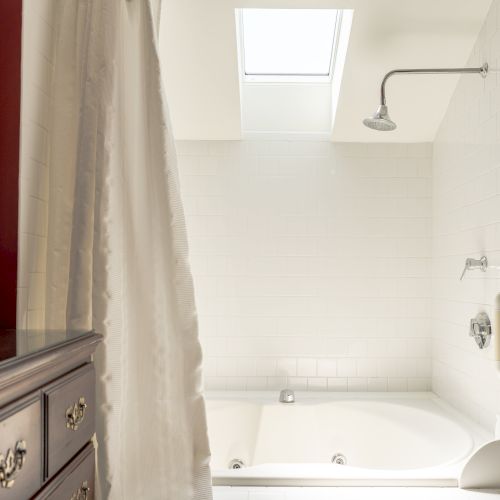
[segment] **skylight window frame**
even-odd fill
[[[325,10],[336,10],[334,32],[330,56],[329,72],[326,74],[313,73],[313,74],[264,73],[260,74],[255,73],[246,73],[245,68],[244,20],[243,12],[245,8],[237,9],[238,29],[238,38],[241,82],[245,84],[256,84],[263,83],[267,84],[274,83],[320,83],[331,84],[333,79],[341,30],[343,9],[322,9]],[[281,9],[271,9],[275,11]]]

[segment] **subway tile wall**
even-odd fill
[[[205,384],[208,389],[246,390],[290,388],[310,390],[348,391],[417,391],[430,389],[431,371],[430,317],[431,313],[431,144],[332,144],[327,142],[267,141],[178,142],[179,166],[197,300],[205,367]]]
[[[53,59],[53,10],[55,6],[54,0],[23,0],[22,63],[21,108],[20,183],[19,218],[19,248],[17,310],[17,328],[42,328],[44,324],[46,274],[45,270],[47,233],[48,193],[47,138],[48,134],[51,80]]]
[[[499,341],[497,330],[494,341],[487,350],[480,351],[468,334],[469,319],[484,309],[494,320],[495,301],[500,297],[500,51],[500,10],[498,1],[494,1],[467,65],[479,66],[486,61],[490,64],[490,72],[486,79],[468,75],[461,77],[437,136],[434,149],[433,214],[433,390],[464,412],[492,430],[495,425],[496,414],[500,414],[500,372],[494,360],[494,344]],[[484,274],[479,271],[469,272],[463,281],[458,280],[467,257],[479,257],[486,254],[492,267]]]

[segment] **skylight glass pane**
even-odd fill
[[[329,75],[335,35],[337,11],[321,9],[242,9],[244,61],[244,70],[246,75],[311,75],[316,76]]]

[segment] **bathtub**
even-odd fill
[[[460,473],[469,456],[481,445],[494,438],[483,429],[463,417],[432,393],[296,393],[296,402],[289,404],[277,403],[278,392],[254,393],[235,393],[226,392],[207,394],[207,413],[212,460],[213,485],[251,486],[457,486]]]

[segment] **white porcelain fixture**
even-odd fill
[[[207,405],[214,485],[306,486],[318,485],[347,486],[368,485],[405,486],[457,486],[459,476],[468,458],[479,446],[493,438],[451,409],[440,399],[429,393],[360,394],[354,395],[297,393],[295,404],[280,404],[273,393],[217,393],[208,398]],[[236,462],[237,468],[230,468]]]

